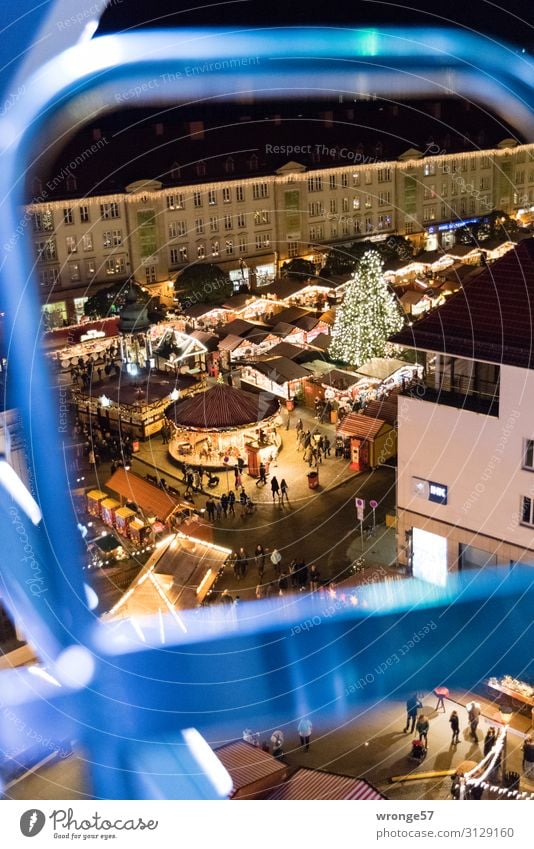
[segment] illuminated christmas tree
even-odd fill
[[[386,354],[388,337],[402,328],[403,321],[395,300],[382,275],[382,261],[377,251],[368,251],[361,259],[358,269],[348,284],[342,304],[338,307],[329,350],[330,357],[359,367],[372,357],[381,357]]]

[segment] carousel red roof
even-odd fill
[[[279,401],[265,393],[259,394],[237,389],[224,384],[218,384],[206,391],[176,403],[167,408],[167,415],[177,426],[209,430],[230,429],[261,422],[271,417],[278,411]]]

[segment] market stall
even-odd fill
[[[91,490],[86,494],[87,512],[94,517],[101,517],[101,505],[103,501],[109,497],[108,494],[100,490]]]
[[[112,498],[108,497],[101,502],[101,517],[105,524],[114,528],[116,511],[120,508],[120,503]]]
[[[115,525],[117,532],[124,537],[129,537],[129,527],[131,523],[136,516],[136,513],[128,507],[121,507],[115,511]]]

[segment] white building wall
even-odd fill
[[[449,565],[453,566],[458,553],[456,543],[460,541],[487,550],[499,551],[499,562],[519,558],[528,560],[529,556],[520,554],[524,550],[531,551],[534,563],[534,528],[520,525],[521,496],[534,496],[534,472],[522,469],[524,438],[534,439],[534,423],[531,400],[534,392],[534,372],[504,365],[501,369],[499,418],[461,410],[444,405],[403,397],[399,399],[398,479],[399,539],[399,558],[404,561],[405,532],[415,525],[450,537],[453,543],[449,551]],[[435,503],[413,493],[413,476],[447,485],[449,501],[446,505]]]

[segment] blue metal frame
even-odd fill
[[[318,598],[271,609],[268,626],[258,624],[259,607],[246,605],[221,623],[221,611],[199,611],[186,615],[187,635],[165,623],[166,643],[162,648],[158,623],[143,624],[147,643],[140,643],[130,624],[104,625],[94,620],[87,607],[81,569],[81,548],[73,520],[61,448],[58,411],[44,359],[39,356],[40,308],[23,205],[23,176],[36,151],[86,117],[117,107],[116,94],[140,87],[134,105],[180,102],[253,90],[256,96],[298,97],[301,92],[375,92],[380,95],[454,93],[472,99],[484,99],[528,137],[534,136],[532,66],[506,45],[493,43],[490,53],[486,39],[462,32],[428,29],[338,29],[298,28],[229,32],[211,30],[132,33],[87,40],[87,24],[72,28],[73,46],[48,42],[39,64],[33,63],[28,34],[19,51],[29,50],[12,87],[5,85],[0,137],[2,145],[0,243],[4,246],[0,294],[9,329],[9,387],[22,416],[35,495],[44,517],[35,526],[1,488],[2,594],[50,670],[63,682],[60,690],[23,671],[2,674],[2,701],[17,713],[17,724],[0,717],[0,747],[15,746],[23,723],[48,735],[52,727],[79,740],[93,756],[93,793],[101,798],[220,797],[211,779],[196,771],[180,730],[195,725],[211,735],[219,725],[249,725],[252,715],[269,727],[312,711],[341,718],[362,695],[349,689],[434,616],[440,623],[400,664],[394,664],[365,688],[365,696],[380,699],[408,688],[430,687],[445,679],[470,688],[483,676],[531,665],[532,572],[490,573],[450,585],[445,592],[420,585],[367,588],[368,611],[336,609],[326,614]],[[205,73],[187,74],[192,64],[211,66]],[[80,1],[58,4],[74,14]],[[80,647],[79,657],[72,656],[72,646]],[[492,627],[500,621],[501,638]]]

